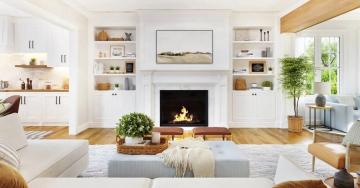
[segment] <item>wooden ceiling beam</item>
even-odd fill
[[[294,33],[298,32],[315,25],[355,9],[360,8],[360,0],[311,0],[309,1],[281,18],[281,33]]]

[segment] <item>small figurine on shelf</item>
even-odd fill
[[[260,29],[260,41],[263,41],[262,33],[264,33],[262,31],[264,30]]]
[[[270,33],[271,32],[267,31],[267,41],[270,41]]]
[[[113,74],[115,70],[114,66],[110,66],[110,70],[109,73],[112,74]]]
[[[132,33],[127,33],[125,32],[126,37],[125,40],[126,41],[133,41],[131,39]]]
[[[116,66],[115,70],[117,71],[114,71],[118,74],[120,74],[120,67],[118,66]]]

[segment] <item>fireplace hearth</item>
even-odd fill
[[[208,90],[160,90],[160,126],[168,126],[191,127],[208,126]]]

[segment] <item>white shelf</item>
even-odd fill
[[[253,76],[255,77],[260,76],[274,76],[274,74],[255,74],[243,73],[245,74],[241,73],[233,73],[233,76],[250,76],[248,77]]]
[[[234,44],[272,44],[275,42],[271,41],[233,41]]]
[[[95,41],[95,44],[109,44],[107,45],[116,44],[136,44],[136,41]]]
[[[275,58],[271,57],[234,57],[231,59],[236,60],[275,60]]]
[[[101,76],[116,77],[134,77],[137,75],[133,73],[125,74],[107,74],[103,73],[105,74],[93,74],[96,76]]]
[[[96,58],[94,59],[98,61],[109,60],[136,60],[136,57],[109,57],[107,58]]]

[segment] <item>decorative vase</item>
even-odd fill
[[[334,180],[334,185],[339,188],[354,188],[354,177],[349,173],[348,173],[346,169],[343,169],[335,173]]]
[[[126,136],[125,139],[125,143],[128,144],[139,144],[143,142],[143,137],[130,137]]]
[[[108,40],[108,36],[107,31],[106,33],[103,29],[103,31],[99,32],[97,37],[97,41],[107,41]]]
[[[288,130],[291,132],[299,133],[302,132],[303,127],[304,123],[304,118],[300,116],[298,117],[292,116],[288,116]]]

